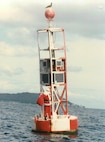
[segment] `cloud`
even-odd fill
[[[3,41],[9,43],[13,45],[26,45],[24,46],[28,47],[26,46],[35,47],[36,42],[35,41],[36,32],[34,28],[32,27],[29,28],[24,26],[18,27],[19,26],[15,27],[12,27],[12,24],[10,27],[6,27],[3,25],[2,29],[1,27],[2,31],[2,34],[0,35],[1,41]]]
[[[68,69],[68,71],[73,72],[81,72],[82,71],[82,67],[78,66],[69,66]]]
[[[61,12],[57,10],[57,20],[60,26],[61,23],[63,27],[64,24],[67,32],[70,31],[70,34],[75,34],[81,36],[87,37],[90,38],[94,38],[105,39],[105,17],[104,19],[105,11],[105,1],[103,5],[104,8],[102,9],[98,8],[100,7],[100,4],[96,2],[90,2],[92,3],[87,3],[83,5],[82,4],[81,2],[78,6],[78,4],[74,4],[68,3],[68,5],[65,3],[63,6],[61,3],[60,7],[62,14],[61,13]]]
[[[5,58],[4,58],[0,56],[0,84],[1,84],[0,88],[0,92],[7,92],[11,93],[16,92],[22,92],[26,91],[31,92],[38,92],[39,88],[39,82],[38,61],[39,60],[34,57],[30,58],[31,57],[20,57],[8,56]]]
[[[21,57],[25,56],[32,57],[36,55],[37,55],[37,50],[34,49],[36,48],[24,46],[20,45],[22,46],[18,45],[14,45],[14,46],[8,43],[4,42],[0,42],[0,55],[3,56],[15,56],[13,57],[19,56],[23,56]]]
[[[10,2],[6,4],[5,2],[4,4],[0,6],[0,21],[1,25],[13,26],[17,27],[15,26],[26,26],[24,25],[30,26],[36,23],[40,24],[38,22],[39,16],[41,20],[42,18],[43,10],[39,10],[42,6],[40,5],[42,4],[34,1],[33,3],[32,0],[30,2],[26,1],[28,2],[20,2],[22,1],[18,2],[20,1]],[[44,7],[43,8],[45,11]]]
[[[30,47],[35,46],[34,39],[35,34],[34,31],[35,33],[34,28],[22,27],[14,27],[16,28],[12,28],[12,29],[8,31],[7,36],[7,37],[11,43],[12,44],[23,45],[27,46],[29,45],[32,46]]]
[[[0,89],[1,91],[0,92],[4,92],[3,93],[6,91],[7,92],[13,88],[11,87],[13,87],[9,81],[5,80],[0,80]]]
[[[29,3],[22,4],[24,3],[20,3],[16,4],[18,2],[14,3],[12,3],[5,6],[5,3],[2,8],[0,5],[1,9],[0,10],[0,30],[2,30],[2,34],[0,34],[0,40],[6,42],[8,42],[14,45],[18,44],[19,45],[23,45],[23,43],[26,47],[26,45],[35,46],[36,29],[38,28],[36,28],[39,24],[39,23],[37,19],[38,18],[36,12],[39,16],[39,6],[41,5],[37,4],[36,6],[36,3],[34,8],[33,3],[27,4]]]
[[[96,88],[100,90],[103,89],[104,91],[105,77],[104,73],[105,71],[105,55],[104,57],[105,49],[105,41],[103,40],[89,39],[80,37],[78,39],[72,40],[71,40],[70,44],[69,42],[70,46],[68,48],[67,57],[67,61],[68,73],[67,71],[68,77],[68,84],[72,85],[71,86],[71,87],[76,88],[80,87],[81,88]],[[72,67],[72,72],[69,72],[71,67]],[[75,72],[75,70],[78,71],[80,72]]]
[[[90,2],[84,1],[86,2],[81,1],[76,3],[76,1],[74,2],[71,1],[67,3],[63,3],[55,2],[54,7],[56,14],[54,24],[56,23],[60,26],[64,27],[67,34],[71,35],[72,33],[72,37],[76,35],[90,38],[94,38],[105,39],[105,17],[104,19],[105,11],[105,2],[100,1],[99,3],[97,2]],[[34,46],[34,38],[36,35],[36,31],[37,29],[42,27],[46,27],[46,20],[44,16],[44,5],[48,3],[47,2],[47,0],[45,3],[30,1],[32,2],[23,3],[17,2],[15,3],[14,4],[12,0],[11,4],[6,5],[8,9],[5,9],[5,5],[4,3],[4,7],[1,8],[0,23],[1,28],[2,32],[2,36],[1,34],[0,36],[3,40],[5,36],[5,41],[9,41],[13,44],[21,44]],[[58,3],[60,6],[60,10],[58,10]],[[104,8],[99,8],[102,7]],[[61,13],[62,10],[62,15]]]
[[[9,77],[22,74],[24,73],[23,68],[12,68],[8,66],[5,66],[4,70],[3,68],[0,68],[0,76],[9,76]]]

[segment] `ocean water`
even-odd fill
[[[70,105],[69,108],[70,114],[74,115],[73,114],[78,116],[79,121],[79,125],[78,134],[76,135],[55,134],[35,133],[31,131],[32,122],[32,118],[34,115],[39,113],[40,109],[41,108],[37,105],[33,103],[33,95],[30,95],[31,98],[32,96],[32,103],[30,100],[29,102],[24,100],[27,100],[27,94],[24,98],[22,102],[20,98],[19,100],[18,98],[16,102],[16,96],[14,95],[12,95],[11,99],[5,99],[5,97],[10,97],[6,95],[2,97],[0,97],[0,142],[105,142],[105,110],[93,109],[88,109],[86,108],[73,105]],[[21,96],[17,97],[19,98]]]

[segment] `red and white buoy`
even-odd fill
[[[66,59],[66,49],[65,40],[64,29],[62,28],[56,28],[52,27],[51,23],[53,18],[55,17],[55,13],[51,7],[48,7],[45,12],[45,16],[48,20],[49,23],[48,28],[39,30],[37,30],[38,44],[39,54],[40,74],[40,92],[39,96],[37,100],[37,104],[41,106],[41,111],[39,115],[35,115],[33,119],[33,125],[32,130],[38,132],[60,133],[63,132],[77,132],[78,128],[78,120],[77,116],[74,116],[70,114],[68,114],[68,97],[67,82],[67,78]],[[44,48],[44,43],[42,48],[40,45],[40,42],[39,38],[41,34],[45,34],[45,36],[47,35],[46,39],[48,40],[48,46]],[[62,36],[61,43],[63,38],[63,42],[62,46],[58,47],[55,43],[55,34],[57,37],[57,33],[61,33]],[[41,42],[43,42],[42,38]],[[40,55],[44,54],[43,55],[43,56]]]

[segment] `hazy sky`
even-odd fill
[[[61,2],[61,0],[52,0],[53,4],[53,8],[55,11],[56,15],[54,19],[54,27],[62,27],[65,29],[67,52],[67,60],[68,78],[68,82],[69,100],[74,103],[88,107],[99,108],[105,108],[105,46],[105,0],[66,0]],[[47,21],[45,17],[44,18],[45,7],[52,1],[48,0],[0,0],[0,62],[0,93],[4,93],[29,92],[39,92],[39,77],[38,52],[36,36],[36,30],[42,28],[47,28]]]

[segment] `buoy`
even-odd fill
[[[72,133],[76,133],[78,130],[78,117],[73,115],[69,114],[68,107],[68,97],[67,80],[67,76],[66,57],[66,46],[64,29],[62,28],[56,28],[54,27],[50,24],[52,20],[55,16],[55,12],[52,8],[52,4],[48,6],[47,7],[45,11],[45,16],[48,20],[49,23],[48,28],[37,30],[38,43],[39,57],[40,71],[39,69],[40,83],[40,89],[39,96],[37,100],[37,104],[41,106],[41,110],[40,114],[36,114],[33,119],[33,125],[32,130],[38,132],[58,133],[67,132]],[[56,34],[56,37],[58,33],[61,33],[63,39],[63,41],[61,38],[61,43],[64,42],[63,43],[61,47],[56,46],[54,39],[54,35]],[[41,34],[45,34],[47,36],[46,38],[48,41],[48,47],[44,46],[43,38],[41,41],[39,39]],[[45,52],[49,53],[47,58]],[[43,44],[43,47],[39,46]],[[60,38],[59,41],[57,42],[60,42]],[[43,55],[43,56],[40,55],[44,54]]]

